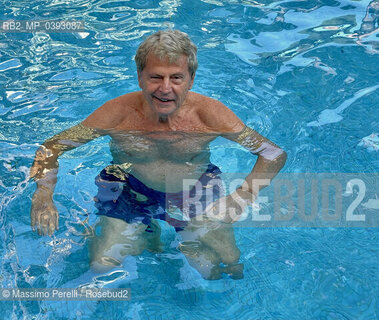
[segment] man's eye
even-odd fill
[[[181,83],[183,81],[183,77],[181,76],[176,76],[172,77],[173,82],[176,83]]]

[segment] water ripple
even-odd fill
[[[353,97],[344,101],[335,109],[327,109],[323,110],[319,116],[317,121],[313,121],[307,124],[308,127],[316,126],[318,127],[326,124],[335,123],[340,121],[344,118],[341,115],[342,112],[357,100],[362,97],[369,94],[379,88],[379,84],[374,86],[362,89],[355,93]]]
[[[0,72],[3,72],[12,69],[18,68],[22,66],[22,64],[20,60],[16,58],[14,58],[0,63]]]

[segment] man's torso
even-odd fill
[[[131,164],[128,171],[146,185],[156,190],[170,192],[175,192],[181,190],[185,178],[197,179],[205,172],[210,159],[209,143],[219,135],[211,130],[201,120],[197,111],[201,106],[197,95],[190,97],[190,107],[181,111],[172,123],[157,125],[149,120],[141,111],[142,107],[138,101],[141,97],[137,95],[133,101],[120,101],[129,107],[123,119],[109,134],[112,139],[110,145],[114,164]]]

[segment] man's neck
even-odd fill
[[[177,109],[173,113],[169,114],[159,114],[154,112],[149,105],[145,102],[144,101],[143,107],[146,120],[147,119],[152,123],[152,127],[158,127],[162,130],[167,131],[176,131],[171,127],[173,123],[175,123],[179,114],[182,110]],[[182,109],[183,105],[179,108]]]

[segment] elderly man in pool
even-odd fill
[[[157,31],[146,39],[139,47],[135,58],[141,91],[125,94],[104,104],[81,123],[60,133],[45,141],[37,151],[30,175],[37,181],[37,189],[32,199],[31,222],[33,230],[37,229],[40,234],[51,234],[58,229],[58,213],[52,199],[57,178],[58,164],[57,159],[63,153],[103,135],[109,135],[112,139],[110,145],[113,158],[112,164],[101,171],[95,182],[99,188],[95,202],[100,217],[90,245],[91,266],[96,270],[103,272],[121,264],[126,255],[139,255],[143,250],[161,251],[159,220],[165,220],[182,236],[179,248],[185,255],[190,263],[207,279],[219,279],[224,272],[234,278],[242,278],[242,267],[239,263],[240,253],[236,245],[232,225],[246,206],[252,203],[257,196],[260,186],[253,185],[256,177],[272,179],[285,163],[286,152],[247,126],[228,108],[220,102],[191,91],[197,67],[196,47],[185,33],[175,30]],[[239,188],[229,194],[225,193],[220,182],[220,169],[210,163],[209,142],[221,135],[240,144],[259,157],[251,172]],[[188,181],[197,181],[191,185]]]

